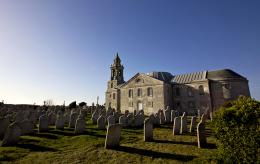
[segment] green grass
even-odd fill
[[[216,151],[215,138],[210,133],[209,127],[207,125],[208,136],[207,140],[209,144],[207,148],[201,149],[197,148],[196,138],[195,134],[190,134],[174,136],[172,134],[172,125],[162,125],[164,126],[154,128],[154,142],[143,142],[143,128],[138,128],[122,129],[121,136],[120,147],[114,150],[104,149],[105,138],[106,130],[100,130],[96,128],[96,125],[92,125],[89,119],[87,122],[87,129],[84,135],[74,135],[73,129],[66,128],[64,131],[56,130],[55,131],[53,126],[48,133],[35,134],[28,136],[22,136],[19,144],[15,147],[0,147],[0,163],[68,163],[121,163],[181,163],[185,162],[198,163],[209,163],[215,161],[214,155]]]

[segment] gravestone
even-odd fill
[[[150,114],[149,117],[150,122],[154,125],[155,123],[156,125],[156,119],[154,115],[155,114]]]
[[[191,119],[190,128],[189,132],[191,132],[195,131],[196,125],[196,116],[192,116]]]
[[[131,126],[133,121],[133,114],[131,113],[129,113],[126,120],[127,124],[127,126]]]
[[[185,111],[181,117],[181,125],[180,134],[184,134],[184,133],[188,132],[187,123],[187,119]]]
[[[175,135],[180,134],[181,120],[181,118],[180,117],[176,117],[174,118],[173,131],[173,135]]]
[[[97,120],[99,117],[99,113],[97,109],[96,109],[92,115],[92,122],[93,124],[97,124]]]
[[[203,118],[202,118],[197,126],[197,134],[198,148],[201,148],[206,147],[207,143],[205,128],[205,123],[203,122]]]
[[[97,120],[98,129],[106,129],[106,120],[105,122],[106,118],[105,117],[101,115]]]
[[[65,118],[63,114],[58,114],[56,120],[56,124],[55,122],[56,129],[60,130],[64,130],[65,120]]]
[[[152,120],[148,119],[144,121],[144,141],[149,142],[147,141],[152,141],[153,139],[153,124]]]
[[[107,129],[105,144],[105,148],[107,149],[111,149],[114,148],[119,147],[120,141],[121,129],[121,125],[119,124],[111,124],[113,125],[109,125]]]
[[[22,122],[24,119],[24,114],[20,111],[16,113],[15,118],[15,122],[18,123]]]
[[[119,117],[119,123],[122,127],[126,127],[127,126],[127,122],[126,117],[127,116],[123,115]]]
[[[167,108],[164,113],[165,113],[165,121],[166,123],[170,123],[171,121],[171,111],[168,105]]]
[[[33,132],[34,126],[33,122],[28,120],[27,118],[26,120],[24,120],[17,125],[20,127],[21,131],[21,135],[32,134]]]
[[[3,140],[1,146],[9,146],[14,145],[18,143],[21,135],[21,130],[19,126],[18,127],[18,123],[14,122],[15,123],[10,124],[8,127]]]
[[[165,118],[163,110],[159,110],[159,111],[160,124],[165,124]]]
[[[135,121],[135,126],[138,127],[142,126],[144,122],[144,116],[142,112],[138,112],[138,113],[135,117],[134,123]]]
[[[115,124],[115,117],[112,115],[111,115],[107,118],[108,126],[109,126],[113,124]]]
[[[158,113],[156,113],[155,116],[155,120],[154,125],[160,125],[160,118]]]
[[[71,113],[70,118],[69,127],[71,128],[75,128],[75,126],[78,115],[77,113]]]
[[[0,139],[2,139],[3,138],[8,127],[10,123],[10,122],[9,118],[0,118]]]
[[[83,115],[79,115],[78,119],[76,120],[75,129],[75,134],[80,134],[84,133],[85,129],[85,120]]]
[[[52,112],[51,111],[48,115],[48,121],[49,125],[55,125],[56,119],[56,115]]]
[[[174,121],[175,116],[176,118],[176,112],[177,111],[173,110],[171,112],[171,121],[173,124]]]
[[[65,125],[69,125],[70,117],[70,115],[67,111],[64,115],[64,123]]]
[[[44,132],[48,131],[49,128],[48,127],[49,123],[48,125],[48,119],[46,115],[42,115],[41,117],[40,115],[39,122],[38,132]]]
[[[125,110],[125,114],[123,114],[127,117],[129,114],[129,110]]]

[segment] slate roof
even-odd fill
[[[207,71],[200,71],[202,72],[197,72],[185,74],[177,75],[174,76],[171,81],[173,83],[178,83],[180,84],[189,83],[193,81],[204,80],[206,79],[206,75]]]
[[[165,72],[149,72],[151,73],[147,73],[145,74],[149,76],[157,79],[168,83],[172,81],[170,80],[174,77],[173,76],[171,73]]]
[[[207,79],[212,79],[210,80],[218,79],[222,79],[235,78],[246,79],[246,78],[237,73],[232,70],[228,69],[221,69],[223,70],[208,71],[207,75]]]

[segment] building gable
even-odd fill
[[[143,74],[137,73],[136,75],[132,77],[132,78],[122,85],[119,87],[123,89],[126,88],[132,88],[140,86],[147,86],[158,85],[162,85],[164,82],[155,78],[149,76],[145,74]]]

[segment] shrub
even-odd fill
[[[256,163],[260,162],[259,156],[260,134],[260,102],[250,98],[243,97],[239,97],[237,101],[230,102],[221,107],[219,111],[216,112],[213,121],[213,127],[218,143],[217,142],[219,156],[221,161],[229,163]]]

